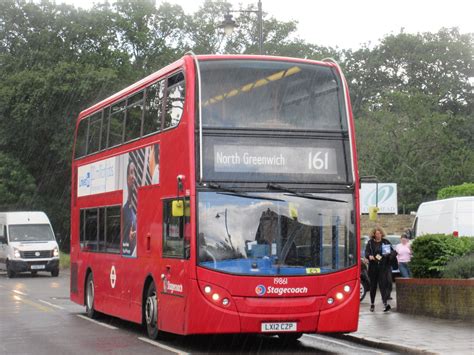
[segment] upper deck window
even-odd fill
[[[244,60],[217,60],[213,61],[203,61],[200,65],[201,69],[202,121],[204,127],[273,129],[292,130],[335,131],[347,130],[347,122],[344,107],[342,84],[340,79],[332,68],[320,65],[291,62]]]
[[[185,94],[185,86],[184,73],[180,71],[150,84],[144,90],[133,93],[126,98],[117,101],[80,121],[77,131],[75,154],[76,159],[135,140],[141,137],[162,131],[161,130],[178,126],[183,114]]]
[[[184,74],[180,72],[168,78],[166,101],[166,106],[164,126],[165,129],[171,127],[177,126],[180,121],[183,112],[185,93],[185,89]]]

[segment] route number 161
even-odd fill
[[[314,154],[311,151],[308,156],[308,166],[309,170],[328,170],[328,162],[329,156],[328,151],[324,153],[320,151]]]

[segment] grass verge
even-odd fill
[[[70,255],[65,253],[60,252],[60,269],[65,269],[70,267]]]

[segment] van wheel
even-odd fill
[[[147,334],[149,338],[154,340],[157,339],[160,333],[158,329],[157,321],[158,319],[157,296],[156,287],[153,281],[148,287],[146,294],[144,309],[144,319],[146,324]]]
[[[92,273],[89,273],[86,283],[86,292],[85,296],[86,312],[88,317],[91,318],[97,318],[99,314],[94,308],[95,291],[93,277]]]
[[[55,269],[51,271],[52,278],[53,277],[58,277],[59,273],[59,269]]]
[[[8,260],[7,261],[6,265],[7,273],[8,278],[14,278],[16,274],[10,267]]]

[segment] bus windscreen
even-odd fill
[[[214,60],[200,62],[201,78],[201,94],[202,122],[203,128],[227,128],[299,130],[324,131],[347,131],[347,121],[344,106],[342,83],[334,69],[328,66],[279,61],[233,60]]]
[[[199,193],[198,207],[199,211],[199,265],[204,267],[235,274],[256,275],[301,275],[331,273],[355,265],[356,261],[356,237],[353,217],[353,200],[351,194],[338,194],[336,199],[330,194],[295,195],[290,193],[231,193],[224,192],[205,192]]]

